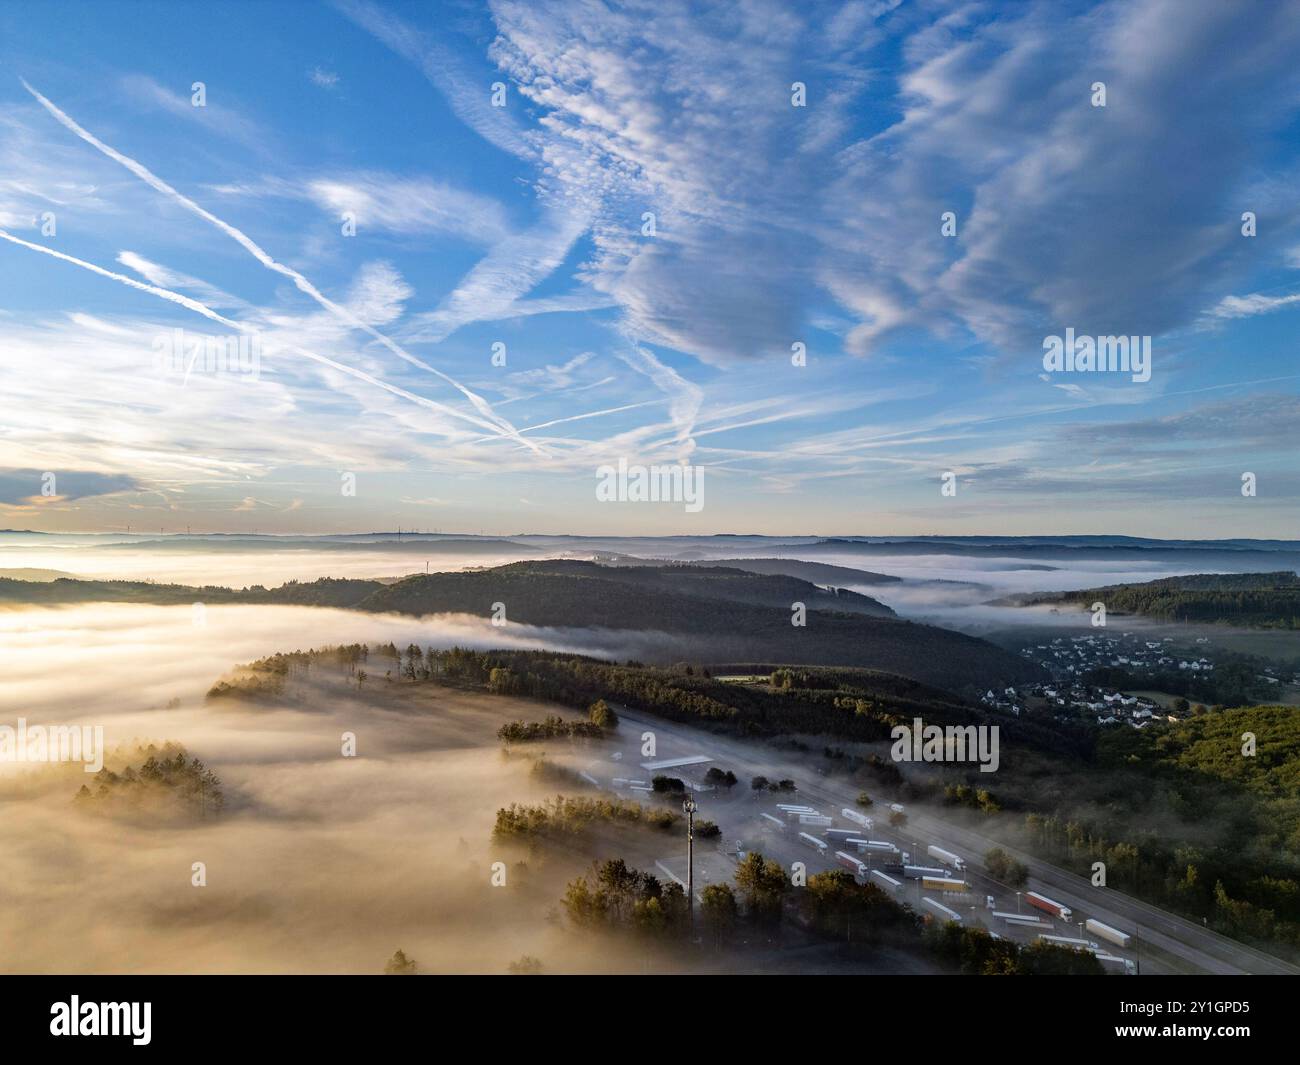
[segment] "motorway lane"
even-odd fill
[[[1087,880],[1000,842],[908,807],[909,834],[965,850],[964,858],[981,860],[985,851],[997,845],[1029,866],[1035,889],[1075,909],[1077,918],[1092,916],[1112,926],[1139,932],[1140,945],[1157,948],[1194,972],[1233,974],[1298,974],[1300,968],[1112,889],[1095,889]],[[736,789],[747,787],[749,777],[760,775],[776,778],[790,776],[797,779],[799,800],[823,806],[838,817],[840,808],[853,805],[857,795],[841,791],[813,771],[774,760],[780,756],[765,746],[645,715],[618,705],[615,710],[629,731],[655,733],[658,759],[703,752],[713,756],[717,765],[733,770],[741,780]],[[753,807],[752,817],[779,799],[771,794],[751,793],[750,800],[729,798],[717,811]],[[626,770],[612,769],[616,775],[627,775],[641,761],[638,743],[625,753]],[[799,848],[804,854],[797,856],[816,872],[811,849]],[[1143,971],[1152,972],[1152,959],[1143,958]],[[703,808],[708,806],[708,793],[699,797]],[[724,830],[724,838],[735,838],[736,833]],[[838,867],[831,856],[825,868]],[[887,824],[887,814],[874,820]],[[1104,903],[1096,896],[1104,890]],[[708,818],[707,808],[699,816]]]

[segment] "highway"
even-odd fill
[[[1141,973],[1299,974],[1300,968],[1111,888],[1096,888],[1086,879],[928,811],[908,805],[907,824],[894,831],[888,825],[888,797],[878,796],[875,807],[864,812],[876,822],[871,838],[894,840],[921,864],[935,864],[924,857],[926,845],[937,844],[958,852],[967,861],[972,901],[938,900],[962,912],[965,924],[975,918],[1006,937],[1006,926],[994,927],[984,905],[985,894],[995,895],[999,911],[1016,909],[1016,890],[994,882],[983,869],[983,855],[995,845],[1027,865],[1031,880],[1022,890],[1035,890],[1071,908],[1073,924],[1058,921],[1052,934],[1079,937],[1078,922],[1090,916],[1136,936],[1129,951],[1102,945],[1106,952],[1137,960]],[[768,834],[759,829],[759,813],[775,813],[776,802],[806,803],[835,816],[837,825],[849,825],[839,815],[843,807],[855,807],[856,792],[849,783],[824,776],[800,764],[798,754],[785,759],[773,747],[655,718],[617,705],[620,722],[616,744],[623,757],[617,762],[596,763],[591,769],[607,787],[612,776],[648,779],[652,774],[640,769],[642,733],[654,733],[658,760],[705,754],[716,766],[733,771],[741,781],[733,788],[697,793],[700,817],[718,822],[728,843],[739,841],[784,863],[803,860],[810,872],[837,867],[832,846],[824,858],[794,840],[801,827]],[[713,881],[730,879],[736,858],[696,841],[696,890]],[[793,778],[799,791],[785,794],[752,791],[751,777]],[[685,848],[663,856],[663,865],[685,879]],[[921,912],[919,881],[907,881],[903,898]],[[702,782],[707,764],[669,773]],[[647,798],[624,790],[627,797]]]

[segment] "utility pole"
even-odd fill
[[[694,815],[697,810],[697,805],[692,795],[683,800],[683,812],[687,815],[688,825],[688,866],[687,889],[688,908],[691,938],[694,942],[694,902],[693,879],[693,847],[694,831],[693,827]]]

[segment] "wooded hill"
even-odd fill
[[[1250,627],[1300,629],[1300,579],[1294,571],[1284,571],[1232,574],[1199,574],[1159,579],[1147,582],[1112,585],[1076,591],[1040,593],[1015,597],[1014,602],[1020,605],[1051,603],[1077,603],[1088,607],[1094,602],[1104,602],[1108,613],[1141,615],[1182,622],[1229,623]]]
[[[609,555],[598,559],[603,565],[622,566],[683,566],[736,569],[752,573],[782,575],[794,577],[824,586],[894,584],[903,582],[902,577],[821,562],[769,557],[713,559],[709,560],[671,561],[638,558],[630,555]]]
[[[388,585],[373,581],[327,579],[269,589],[256,586],[240,590],[128,582],[55,581],[43,584],[0,580],[0,601],[32,603],[93,602],[290,604],[409,614],[462,613],[490,618],[495,603],[504,604],[506,621],[537,626],[664,633],[683,638],[694,661],[769,662],[874,668],[963,693],[1042,679],[1040,667],[987,642],[946,629],[903,621],[873,598],[849,592],[832,593],[797,578],[714,567],[606,567],[590,562],[556,560],[518,563],[487,569],[413,576]],[[680,659],[687,655],[646,647],[645,659]],[[792,625],[792,603],[806,605],[806,625]]]

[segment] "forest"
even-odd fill
[[[1089,606],[1094,602],[1103,602],[1109,614],[1133,614],[1180,622],[1230,623],[1246,627],[1300,629],[1300,582],[1295,571],[1234,574],[1200,574],[1158,579],[1147,582],[1112,585],[1069,592],[1040,593],[1018,597],[1016,601],[1025,605],[1066,602]]]
[[[277,696],[283,692],[285,679],[293,669],[308,670],[313,660],[345,664],[366,683],[372,670],[384,669],[384,678],[462,683],[497,693],[543,699],[585,711],[597,700],[609,700],[671,720],[753,736],[784,736],[795,733],[811,733],[867,742],[887,740],[894,725],[909,724],[917,715],[934,724],[978,724],[996,721],[1002,729],[1003,741],[1024,743],[1043,750],[1083,752],[1091,748],[1090,731],[1076,726],[1044,724],[987,711],[957,696],[905,677],[868,669],[746,666],[746,670],[771,676],[769,685],[736,684],[712,677],[707,668],[688,665],[650,666],[637,662],[615,663],[578,655],[541,651],[424,650],[413,644],[403,652],[390,644],[372,652],[362,645],[278,654],[238,668],[233,677],[216,682],[207,698]]]

